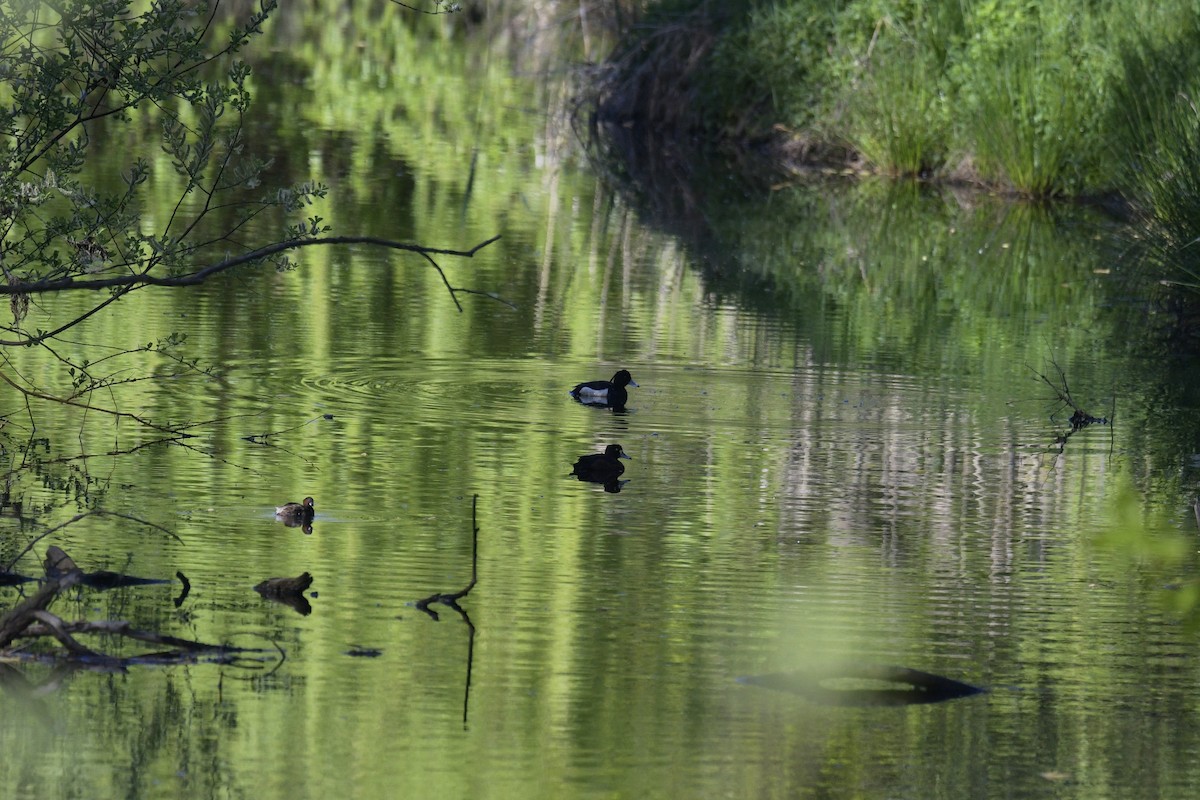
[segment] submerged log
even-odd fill
[[[34,594],[8,612],[0,621],[0,650],[8,647],[14,639],[22,634],[37,618],[37,614],[44,611],[57,596],[61,592],[78,583],[82,576],[82,572],[76,568],[56,578],[49,580]]]
[[[99,590],[130,586],[150,585],[171,583],[171,579],[143,578],[105,570],[100,570],[82,574],[78,583]],[[47,577],[55,577],[79,568],[70,556],[57,546],[52,545],[48,548],[44,566]]]
[[[310,573],[304,572],[299,576],[291,578],[276,577],[264,580],[253,588],[261,594],[270,595],[300,594],[307,590],[313,582],[313,578]]]
[[[837,673],[789,672],[740,677],[738,682],[798,694],[820,704],[850,706],[891,706],[934,703],[984,693],[985,689],[942,676],[904,667],[867,665],[842,668]]]
[[[43,567],[48,578],[53,579],[73,571],[80,571],[75,562],[62,549],[55,545],[47,547],[47,553],[43,563]]]
[[[158,585],[172,583],[171,579],[145,578],[104,570],[84,574],[81,583],[93,589],[102,590],[131,586]]]
[[[134,629],[125,621],[67,622],[47,610],[55,598],[64,591],[85,581],[86,575],[61,548],[50,546],[44,564],[48,579],[37,592],[0,617],[0,652],[9,658],[26,660],[51,659],[94,668],[122,669],[131,664],[159,664],[192,663],[203,660],[232,663],[243,654],[264,652],[260,650],[205,643]],[[111,656],[85,646],[74,637],[79,633],[113,635],[168,646],[168,651],[124,657]],[[8,649],[16,638],[54,637],[62,646],[66,653],[48,654]]]
[[[33,611],[34,618],[44,626],[44,630],[60,642],[72,656],[92,660],[101,660],[111,658],[92,650],[78,642],[66,629],[66,624],[62,619],[46,610]],[[35,636],[42,635],[42,631],[31,625],[22,635]]]
[[[304,572],[299,576],[288,578],[284,577],[270,578],[259,583],[253,588],[263,597],[287,606],[304,616],[310,615],[312,608],[304,593],[314,581],[310,573]]]

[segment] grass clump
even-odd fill
[[[1108,191],[1104,122],[1121,65],[1119,48],[1134,20],[1146,18],[1131,0],[1079,4],[1070,0],[850,0],[825,4],[802,0],[764,0],[743,5],[700,1],[659,3],[611,63],[617,64],[607,97],[620,109],[653,106],[653,114],[623,116],[662,129],[661,120],[670,120],[686,137],[758,141],[782,130],[811,143],[818,154],[849,150],[854,158],[882,173],[928,177],[966,175],[983,183],[1037,196]],[[1148,17],[1165,24],[1161,7]],[[1165,5],[1185,6],[1182,0],[1170,0]]]
[[[971,27],[973,32],[952,68],[962,113],[957,124],[960,136],[957,146],[974,159],[980,173],[990,182],[1007,185],[1022,193],[1038,197],[1085,192],[1091,179],[1100,179],[1095,166],[1104,148],[1098,123],[1110,66],[1107,56],[1090,42],[1081,17],[1059,4],[1047,3],[1037,6],[1018,4],[1021,14],[991,5],[972,14]]]
[[[904,176],[928,176],[942,169],[949,155],[950,117],[942,67],[936,56],[901,34],[890,33],[877,40],[877,46],[868,54],[852,91],[844,95],[844,138],[866,161],[885,173]]]
[[[1033,198],[1066,197],[1121,198],[1142,215],[1155,254],[1190,283],[1200,288],[1200,19],[1193,0],[1165,0],[1148,7],[1138,0],[885,0],[765,0],[740,5],[701,0],[657,2],[611,62],[598,108],[624,130],[668,131],[675,160],[690,170],[693,159],[684,152],[784,141],[776,152],[811,163],[835,162],[892,175],[964,181]],[[641,153],[656,147],[648,136]]]
[[[1122,188],[1144,209],[1145,241],[1150,243],[1149,256],[1180,276],[1178,281],[1200,289],[1200,22],[1192,12],[1165,17],[1163,28],[1169,35],[1152,38],[1143,34],[1122,48],[1122,73],[1126,79],[1116,87],[1110,126],[1112,162],[1120,168]]]
[[[822,129],[848,143],[867,164],[886,174],[929,177],[939,172],[951,156],[953,92],[947,74],[948,59],[964,36],[964,22],[960,0],[932,0],[928,2],[889,2],[885,0],[860,0],[847,6],[838,18],[829,47],[829,91]]]

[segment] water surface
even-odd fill
[[[515,306],[469,295],[460,314],[438,279],[420,260],[363,248],[306,253],[298,270],[235,275],[194,290],[138,293],[72,336],[79,346],[131,346],[182,331],[187,356],[214,370],[118,388],[110,402],[156,420],[211,420],[192,441],[143,447],[150,433],[47,407],[37,417],[43,464],[14,475],[28,514],[0,519],[5,554],[89,506],[137,516],[174,530],[180,542],[121,518],[89,517],[42,542],[17,567],[35,575],[46,544],[58,543],[86,567],[190,578],[191,595],[175,609],[179,585],[79,594],[54,608],[65,617],[115,617],[180,636],[271,648],[261,663],[140,668],[117,674],[4,664],[4,796],[513,797],[1192,797],[1200,757],[1195,634],[1179,604],[1195,566],[1174,544],[1195,537],[1197,385],[1129,319],[1103,236],[1112,223],[1082,210],[1050,215],[904,188],[820,184],[771,198],[741,197],[704,243],[660,230],[579,164],[538,155],[552,148],[534,88],[507,79],[498,54],[483,75],[453,41],[462,64],[413,92],[413,107],[447,97],[445,114],[502,86],[517,98],[466,147],[421,128],[422,114],[342,120],[325,101],[336,88],[364,110],[383,107],[397,72],[307,77],[305,114],[331,109],[319,123],[279,134],[301,158],[288,169],[335,163],[329,212],[340,233],[402,236],[438,246],[468,246],[500,232],[503,238],[468,262],[443,261],[453,282],[496,293]],[[988,693],[943,704],[889,708],[832,706],[738,682],[738,676],[805,669],[835,676],[893,663],[985,686]],[[619,494],[567,477],[574,459],[616,441],[631,455]],[[579,406],[566,390],[626,367],[638,381],[625,414]],[[1053,377],[1061,365],[1079,403],[1118,422],[1073,433],[1037,371]],[[310,615],[264,600],[250,589],[263,577],[313,573]],[[472,498],[478,496],[478,583],[461,604],[471,623],[443,606],[435,622],[414,601],[467,586],[472,566]],[[313,495],[318,511],[309,536],[272,518],[273,505]],[[30,350],[10,362],[53,388],[70,384],[57,363]],[[123,362],[129,370],[177,370],[153,354]],[[53,298],[45,313],[66,315],[79,299]],[[474,147],[478,184],[464,188]]]

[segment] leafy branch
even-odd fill
[[[257,194],[269,162],[247,154],[244,128],[251,101],[246,63],[232,61],[219,81],[205,82],[198,77],[219,59],[229,59],[256,37],[277,5],[276,0],[260,0],[260,8],[229,33],[226,44],[208,53],[218,1],[209,7],[180,0],[159,0],[143,13],[133,13],[132,0],[84,0],[68,7],[32,1],[0,9],[0,53],[15,57],[0,59],[0,86],[12,99],[0,107],[0,273],[0,294],[10,295],[14,324],[2,328],[18,336],[0,341],[5,346],[40,345],[90,318],[133,289],[149,286],[179,287],[199,284],[209,277],[241,265],[270,262],[282,269],[293,267],[286,255],[305,246],[367,244],[418,253],[436,270],[460,312],[459,294],[495,295],[452,285],[434,255],[470,257],[498,236],[467,250],[435,248],[376,237],[333,237],[318,215],[285,226],[279,240],[258,246],[241,245],[234,237],[269,210],[292,216],[326,196],[326,186],[307,181]],[[161,116],[161,146],[179,180],[175,205],[157,233],[146,228],[140,200],[153,176],[149,163],[138,157],[122,175],[123,190],[105,195],[78,181],[91,147],[87,123],[111,116],[127,121],[130,111],[147,105]],[[111,294],[89,310],[50,330],[30,332],[21,329],[32,295],[76,289],[109,289]],[[437,14],[452,10],[437,1]],[[47,18],[43,6],[58,15]]]

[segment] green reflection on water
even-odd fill
[[[1183,796],[1196,779],[1195,642],[1156,603],[1162,571],[1093,544],[1112,519],[1107,499],[1127,475],[1151,505],[1171,507],[1195,484],[1195,391],[1158,360],[1127,354],[1127,323],[1107,308],[1117,292],[1093,270],[1114,266],[1093,236],[1101,221],[893,186],[821,186],[731,203],[703,239],[658,233],[569,162],[546,167],[538,155],[554,153],[537,90],[510,78],[500,58],[478,71],[468,43],[411,40],[393,23],[382,25],[405,58],[348,72],[350,37],[280,39],[286,54],[258,74],[296,76],[259,95],[285,119],[263,124],[288,181],[322,173],[334,184],[325,216],[343,233],[374,233],[457,247],[502,232],[502,241],[452,272],[457,282],[501,293],[519,309],[473,297],[461,316],[423,263],[361,250],[306,253],[297,272],[236,276],[197,291],[138,294],[88,324],[81,341],[129,346],[184,331],[187,354],[221,373],[118,386],[104,402],[160,420],[215,420],[192,442],[108,458],[149,435],[75,410],[45,409],[37,418],[44,459],[93,456],[16,475],[33,520],[0,519],[8,552],[88,503],[141,516],[178,531],[182,545],[122,520],[90,518],[54,539],[83,564],[167,577],[182,569],[194,586],[182,610],[170,604],[178,587],[90,595],[56,608],[67,617],[112,617],[198,639],[281,644],[288,660],[246,670],[201,666],[65,676],[57,692],[3,694],[6,796],[813,796]],[[901,663],[989,686],[989,696],[921,709],[833,709],[736,683],[737,675],[858,663]],[[1045,390],[1028,371],[1052,358],[1065,367],[1079,398],[1102,414],[1118,393],[1121,424],[1084,430],[1060,446]],[[470,496],[480,494],[480,584],[464,604],[478,630],[465,726],[467,628],[451,613],[435,623],[410,605],[419,596],[462,588],[470,572]],[[576,381],[609,376],[623,365],[638,379],[628,416],[581,408],[565,395]],[[632,455],[620,496],[566,478],[572,461],[616,440]],[[263,577],[314,573],[311,616],[263,601],[249,588]],[[70,380],[53,358],[19,350],[11,363],[48,389],[65,392]],[[311,537],[273,521],[271,507],[312,494],[318,503]],[[176,367],[148,353],[126,363],[131,375]],[[68,315],[84,299],[56,297],[41,314]],[[39,480],[69,471],[89,494]],[[28,681],[49,681],[49,668],[20,666]],[[477,183],[467,196],[471,152],[478,146]],[[347,656],[354,645],[382,650],[377,659]],[[281,430],[265,447],[242,437]]]

